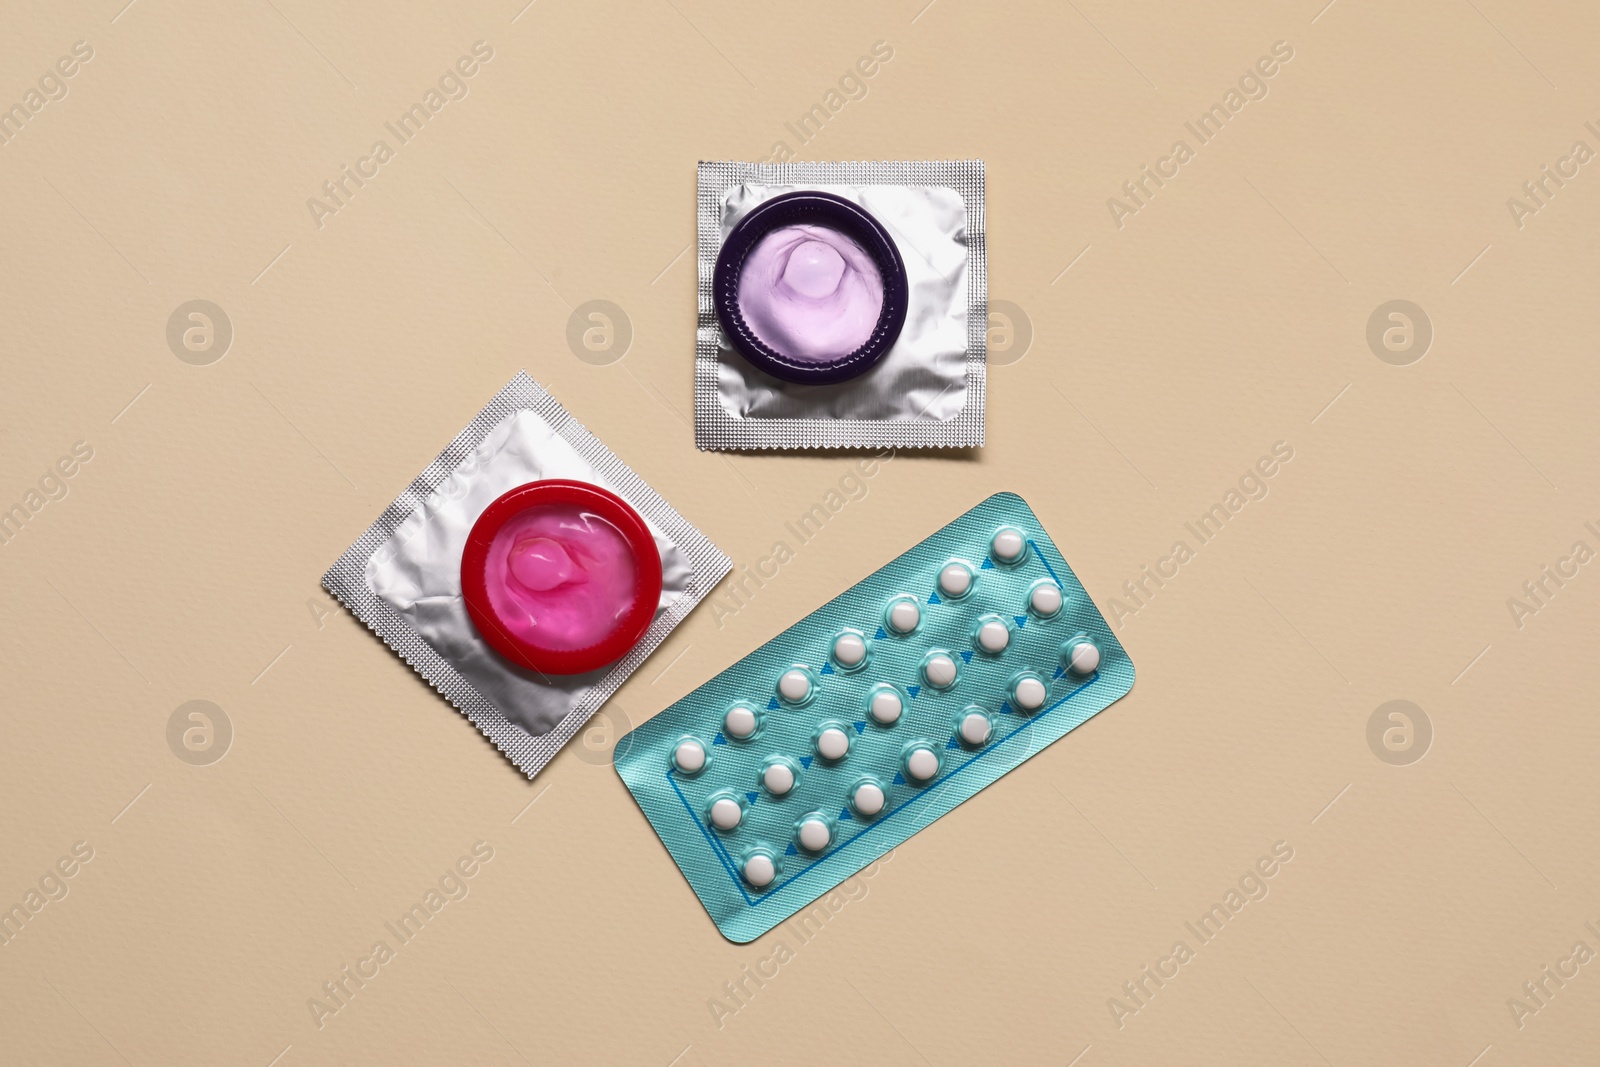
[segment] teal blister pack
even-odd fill
[[[1013,493],[992,496],[754,651],[617,742],[615,768],[723,935],[745,943],[763,934],[1125,695],[1135,682],[1133,664],[1027,504]]]

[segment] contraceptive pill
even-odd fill
[[[886,801],[886,795],[882,786],[875,781],[868,780],[857,784],[851,793],[851,805],[858,814],[869,817],[879,814],[884,808]]]
[[[827,848],[832,839],[832,830],[826,821],[818,815],[802,819],[795,836],[802,848],[812,852],[819,852]]]
[[[720,797],[712,803],[709,813],[710,822],[719,829],[725,831],[735,829],[743,819],[743,809],[736,799],[729,797]]]
[[[685,739],[679,743],[673,751],[672,762],[679,771],[685,774],[696,774],[705,767],[707,756],[704,746],[695,739]]]
[[[981,746],[987,743],[992,733],[992,723],[988,715],[980,710],[970,709],[962,714],[958,722],[957,732],[964,743],[971,746]]]
[[[771,855],[764,852],[752,853],[745,859],[741,869],[742,876],[753,886],[760,888],[770,885],[776,875],[776,865]]]
[[[904,704],[899,692],[891,688],[884,687],[873,693],[869,705],[869,713],[872,719],[881,726],[892,726],[899,720]]]
[[[726,712],[723,722],[723,729],[726,735],[737,740],[746,739],[754,735],[758,727],[757,713],[749,704],[735,704]]]
[[[1043,706],[1048,692],[1045,682],[1037,675],[1029,674],[1022,676],[1015,681],[1011,690],[1012,700],[1019,709],[1025,711],[1033,711]]]
[[[765,767],[761,775],[761,784],[774,796],[782,797],[790,793],[795,785],[796,777],[792,767],[787,762],[775,761]]]
[[[1101,657],[1099,649],[1092,640],[1081,639],[1070,643],[1067,652],[1067,662],[1073,672],[1082,675],[1091,674],[1098,669]]]
[[[833,647],[833,659],[840,666],[846,669],[857,667],[866,660],[867,646],[865,638],[857,632],[850,631],[839,635],[835,640]]]
[[[958,674],[958,669],[952,656],[948,652],[940,651],[929,655],[922,665],[922,676],[926,684],[935,688],[947,688],[954,684]]]
[[[916,745],[908,751],[905,758],[905,771],[907,776],[920,783],[928,781],[936,776],[939,766],[938,755],[927,745]]]
[[[912,633],[918,626],[921,616],[921,611],[916,601],[905,597],[894,599],[889,608],[887,618],[888,628],[897,634],[904,635]]]
[[[999,654],[1006,649],[1010,641],[1010,630],[1005,623],[997,618],[992,618],[981,622],[976,637],[977,646],[990,654]]]
[[[616,768],[721,932],[739,942],[758,937],[1123,696],[1135,674],[1125,652],[1027,505],[1013,494],[996,494],[701,685],[617,744]],[[663,770],[663,759],[686,739],[715,738],[720,726],[725,734],[697,775]],[[727,715],[737,705],[752,709],[759,728],[745,740],[726,734]],[[851,668],[840,653],[840,636],[859,634],[866,654]],[[945,572],[955,561],[970,579],[963,596],[950,596]],[[742,818],[730,829],[715,820],[721,799],[736,801]],[[1058,595],[1053,612],[1037,612],[1032,604],[1046,586]],[[789,671],[800,676],[785,690]]]
[[[972,586],[973,580],[972,571],[963,563],[953,560],[940,571],[938,582],[939,591],[947,598],[955,599],[965,596]]]
[[[779,680],[778,689],[780,696],[789,703],[801,703],[811,695],[811,679],[807,672],[798,668],[792,668],[783,673]]]
[[[1009,564],[1020,560],[1026,550],[1026,543],[1022,533],[1014,528],[1004,528],[996,532],[991,541],[990,556],[998,562]]]
[[[1061,610],[1063,598],[1060,587],[1053,582],[1040,582],[1029,592],[1028,607],[1033,613],[1043,618],[1053,617]]]
[[[843,727],[829,726],[819,733],[816,744],[816,752],[822,759],[835,761],[843,759],[848,753],[850,745],[848,735]]]

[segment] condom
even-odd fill
[[[884,306],[884,278],[868,251],[844,233],[816,225],[788,225],[768,231],[748,254],[738,280],[737,307],[753,334],[782,357],[799,363],[825,365],[840,362],[871,340]]]
[[[323,585],[530,778],[538,774],[731,568],[729,559],[524,372],[518,374],[458,433],[341,556],[323,577]],[[392,720],[392,708],[375,696],[372,708],[347,707],[350,716],[370,716],[369,728]]]
[[[636,512],[614,494],[592,485],[562,479],[527,483],[500,496],[477,518],[462,553],[461,584],[469,617],[486,642],[513,662],[544,674],[577,675],[612,664],[633,647],[653,619],[662,584],[661,563],[652,536]]]
[[[695,444],[706,450],[976,448],[984,446],[988,311],[985,170],[982,160],[763,162],[701,161],[697,175],[696,335],[694,370]]]
[[[722,244],[713,284],[719,321],[734,348],[755,367],[783,381],[812,385],[832,384],[855,378],[875,366],[898,341],[908,308],[908,284],[904,261],[884,226],[863,207],[841,197],[818,191],[803,191],[772,197],[744,216]]]

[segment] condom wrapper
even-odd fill
[[[465,716],[531,779],[731,568],[730,560],[590,433],[526,373],[519,373],[428,466],[324,575],[322,585]],[[535,651],[533,660],[500,651],[517,633],[486,639],[494,618],[515,619],[519,614],[552,619],[547,637],[520,635]],[[490,567],[500,568],[478,595],[487,610],[474,612],[463,587],[463,561],[475,529],[489,539],[482,549]],[[494,533],[479,524],[498,503],[513,544],[496,549]],[[488,603],[509,590],[518,603]],[[573,540],[573,523],[588,523]],[[627,598],[649,596],[642,608]],[[573,487],[553,496],[552,485]]]
[[[721,450],[900,447],[976,448],[984,444],[987,311],[984,162],[978,160],[945,161],[765,163],[700,162],[698,191],[698,312],[695,372],[695,429],[698,448]]]
[[[803,926],[835,887],[1123,697],[1135,683],[1131,659],[1028,505],[1014,493],[995,494],[809,614],[618,741],[613,758],[618,773],[719,930],[736,943],[753,940],[800,912]]]

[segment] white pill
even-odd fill
[[[1100,650],[1091,642],[1086,640],[1080,642],[1072,647],[1069,657],[1069,665],[1074,672],[1081,674],[1091,674],[1098,668],[1100,661]]]
[[[958,598],[966,594],[971,587],[972,573],[964,564],[953,562],[946,565],[939,574],[938,583],[940,591],[947,597]]]
[[[991,551],[993,558],[999,562],[1006,563],[1014,562],[1021,557],[1025,548],[1025,542],[1021,533],[1011,527],[998,531],[992,540]]]
[[[774,862],[770,856],[758,853],[745,860],[742,870],[743,875],[750,884],[758,888],[765,887],[773,881],[776,871]]]
[[[835,661],[844,667],[855,667],[862,663],[866,656],[866,642],[859,634],[847,633],[839,636],[836,640],[833,647],[833,654]]]
[[[924,663],[923,670],[924,678],[928,684],[937,688],[944,688],[950,686],[956,679],[957,668],[953,660],[949,655],[941,653],[932,656]]]
[[[1040,616],[1047,617],[1054,615],[1061,609],[1063,601],[1061,589],[1057,585],[1047,583],[1036,586],[1030,596],[1030,606],[1033,612]]]
[[[1026,676],[1018,681],[1013,692],[1013,698],[1018,707],[1026,711],[1033,711],[1042,706],[1046,697],[1046,687],[1041,679],[1030,676]]]
[[[915,630],[920,621],[920,610],[916,602],[911,600],[901,600],[894,603],[890,611],[888,621],[891,629],[901,634],[907,634]]]
[[[907,773],[913,778],[920,781],[925,781],[934,777],[938,770],[938,758],[932,750],[924,747],[919,747],[912,750],[907,759],[906,765]]]
[[[898,692],[892,689],[882,689],[875,693],[869,706],[869,712],[874,720],[881,725],[890,726],[897,722],[903,710],[903,702]]]
[[[849,738],[842,729],[835,727],[828,727],[818,735],[816,746],[817,752],[825,760],[841,760],[849,751]]]
[[[981,626],[977,636],[978,644],[983,650],[992,654],[997,654],[1004,651],[1009,644],[1010,634],[1009,628],[1002,621],[990,619]]]
[[[959,725],[959,730],[962,740],[970,745],[981,746],[987,742],[991,733],[991,723],[987,716],[977,712],[970,712],[963,715]]]
[[[787,671],[781,676],[778,685],[779,694],[786,701],[793,703],[803,702],[811,693],[811,681],[808,673],[795,667]]]
[[[792,769],[788,764],[779,762],[769,765],[764,771],[762,777],[762,783],[768,791],[776,796],[784,796],[793,789],[795,782],[795,776]]]
[[[757,718],[753,709],[744,705],[736,705],[727,712],[724,721],[724,728],[727,735],[736,739],[744,739],[753,735],[757,727]]]
[[[711,822],[719,829],[726,831],[736,828],[742,822],[743,808],[736,800],[724,796],[715,801],[711,807],[710,816]]]
[[[884,792],[880,786],[872,782],[864,782],[857,786],[852,796],[852,804],[859,813],[866,816],[874,816],[883,810],[886,800]]]
[[[688,774],[696,773],[704,767],[706,760],[706,752],[703,746],[696,740],[688,739],[679,743],[673,754],[673,761],[679,771]]]
[[[816,818],[809,818],[802,821],[798,830],[797,838],[801,846],[809,851],[816,852],[824,850],[831,842],[832,832],[827,822]]]

